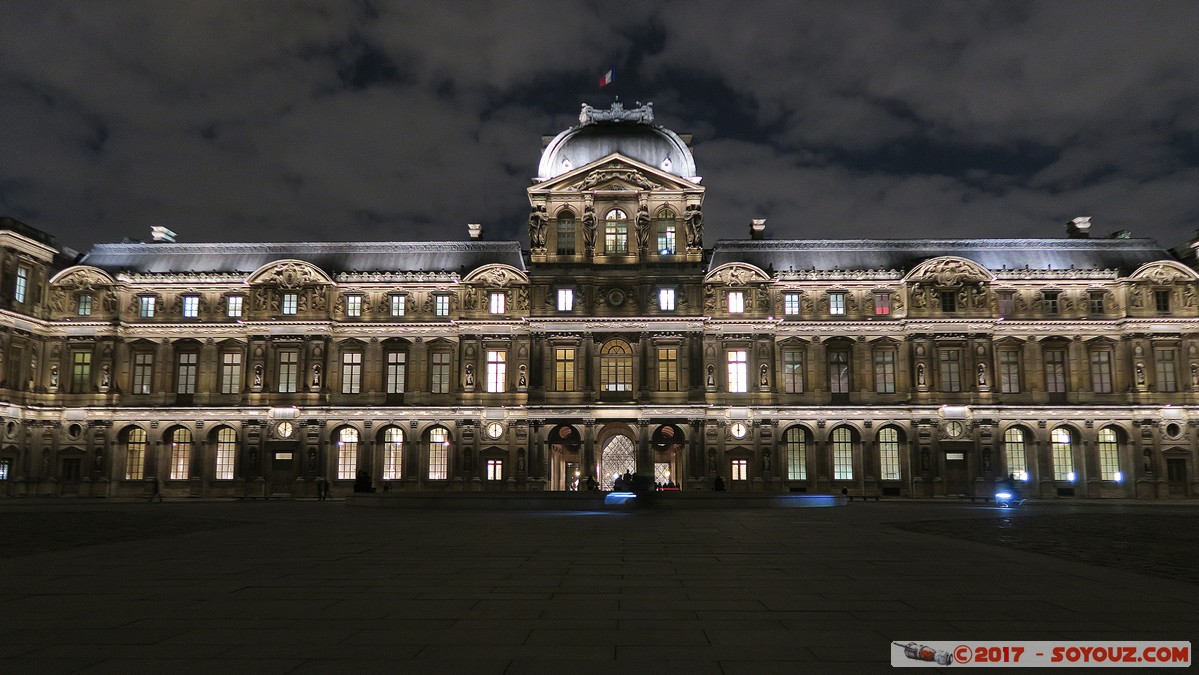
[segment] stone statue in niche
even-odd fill
[[[1191,385],[1194,389],[1194,387],[1199,387],[1199,364],[1192,363],[1190,367],[1191,379]]]
[[[518,451],[517,462],[517,471],[521,473],[525,472],[526,468],[525,450],[523,448]]]
[[[262,366],[259,364],[254,366],[254,376],[253,383],[255,387],[261,387],[263,384],[263,371]]]
[[[518,387],[527,387],[527,380],[526,376],[527,368],[523,363],[519,368]]]
[[[50,374],[50,387],[57,387],[59,383],[59,373],[58,366],[56,365],[51,367]]]
[[[473,365],[468,363],[465,367],[465,385],[468,387],[473,387],[474,385]]]
[[[710,473],[715,473],[717,469],[716,462],[715,449],[709,449],[708,456],[708,468]]]
[[[715,374],[715,367],[712,365],[708,365],[707,370],[707,387],[716,387]]]
[[[1146,383],[1144,371],[1144,364],[1138,361],[1135,365],[1136,382],[1137,386],[1145,386]]]
[[[110,386],[111,382],[111,366],[107,364],[102,365],[101,373],[100,386],[105,387]]]
[[[987,386],[987,378],[986,365],[983,363],[979,363],[977,369],[977,380],[979,386]]]
[[[769,448],[763,450],[762,461],[763,472],[769,472],[771,468],[771,456]]]
[[[917,386],[926,386],[925,369],[925,365],[922,363],[917,364]]]
[[[321,369],[319,364],[314,364],[312,368],[312,372],[311,385],[314,387],[319,387],[321,383]]]
[[[766,364],[762,364],[760,370],[760,386],[769,386],[768,371],[768,367]]]

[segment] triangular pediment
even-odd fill
[[[704,191],[698,183],[689,181],[618,153],[613,153],[605,157],[529,188],[530,193],[563,192],[615,191]]]

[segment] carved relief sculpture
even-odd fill
[[[596,237],[596,217],[593,205],[587,204],[584,208],[584,212],[582,220],[585,250],[589,256],[594,250]]]
[[[651,223],[650,215],[647,206],[643,204],[639,206],[636,220],[638,247],[641,253],[648,251],[649,246]]]
[[[533,207],[529,217],[529,232],[531,248],[535,251],[540,252],[544,252],[546,245],[546,238],[548,226],[548,217],[544,204]]]

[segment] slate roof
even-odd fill
[[[909,271],[923,261],[940,256],[955,256],[972,260],[991,270],[1014,269],[1116,269],[1125,276],[1147,262],[1176,259],[1169,252],[1151,239],[898,239],[894,240],[720,240],[714,247],[708,271],[728,263],[745,262],[768,271],[894,270]]]
[[[161,273],[206,272],[251,273],[266,264],[283,259],[296,259],[312,263],[331,276],[344,272],[451,272],[466,273],[486,264],[503,263],[524,271],[525,267],[519,243],[514,241],[473,242],[238,243],[118,243],[96,244],[79,263],[100,268],[108,272]]]

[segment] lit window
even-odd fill
[[[880,476],[882,480],[901,480],[899,437],[897,429],[888,427],[880,430],[878,437],[879,458]]]
[[[787,316],[798,316],[801,312],[801,295],[798,293],[786,293],[783,295],[784,305],[784,314]]]
[[[1059,481],[1073,481],[1075,477],[1073,468],[1072,445],[1072,438],[1070,432],[1066,429],[1058,427],[1051,432],[1051,439],[1054,480]]]
[[[658,391],[678,391],[678,386],[677,368],[678,360],[678,352],[677,348],[671,347],[659,347],[657,353]]]
[[[153,296],[139,296],[139,318],[152,318],[155,313],[155,302],[156,298]]]
[[[134,428],[127,433],[125,448],[125,479],[130,480],[142,480],[144,473],[145,456],[147,444],[147,435],[144,429]]]
[[[560,348],[555,348],[555,391],[574,391],[575,387],[575,348]]]
[[[627,253],[627,240],[628,234],[627,215],[621,209],[612,209],[605,217],[606,224],[605,233],[605,252],[609,255],[623,255]]]
[[[492,393],[501,393],[505,391],[506,385],[506,352],[502,350],[487,350],[487,392]]]
[[[748,390],[748,373],[747,350],[728,350],[727,355],[728,387],[728,391],[732,393],[746,393]]]
[[[440,352],[434,352],[431,356],[430,389],[431,393],[449,393],[450,389],[450,373],[451,353],[438,351]]]
[[[224,352],[222,355],[221,378],[221,394],[234,394],[239,393],[241,385],[241,374],[242,356],[240,352]]]
[[[282,295],[282,315],[296,315],[298,310],[298,294],[289,292]]]
[[[662,311],[675,311],[675,289],[668,289],[664,288],[659,290],[659,306]]]
[[[852,431],[846,427],[839,427],[833,430],[832,436],[834,475],[834,480],[850,480],[854,478],[853,467],[853,438]]]
[[[1119,468],[1119,446],[1117,432],[1111,427],[1099,429],[1097,440],[1101,479],[1108,481],[1119,481],[1123,478]]]
[[[676,253],[676,224],[674,212],[669,209],[664,209],[658,213],[657,238],[657,250],[660,255],[670,255]]]
[[[77,351],[72,353],[72,375],[71,392],[85,392],[90,391],[91,387],[90,374],[90,368],[92,360],[92,354],[88,352]]]
[[[572,311],[573,309],[574,294],[573,289],[557,289],[557,310],[561,312]]]
[[[406,297],[402,295],[390,295],[390,315],[393,317],[397,317],[404,316],[406,307]]]
[[[279,355],[279,384],[278,391],[281,393],[293,393],[297,391],[298,379],[298,352],[293,350],[281,351]]]
[[[234,318],[240,318],[243,314],[243,307],[244,299],[242,295],[227,296],[227,317]]]
[[[450,299],[448,295],[436,295],[434,301],[434,314],[437,316],[448,317],[450,313]]]
[[[235,465],[237,446],[237,438],[236,433],[232,428],[224,427],[218,430],[215,461],[215,480],[232,480],[235,476]]]
[[[748,480],[748,460],[742,459],[735,459],[731,461],[730,472],[731,481],[744,481]]]
[[[1092,390],[1096,393],[1112,393],[1112,385],[1111,352],[1106,350],[1098,350],[1090,352],[1091,366]]]
[[[177,383],[177,394],[195,394],[196,382],[198,366],[198,352],[180,352],[178,356]]]
[[[342,354],[342,374],[341,391],[345,394],[358,394],[361,390],[362,358],[363,354],[360,352],[347,352]]]
[[[1027,471],[1025,437],[1024,433],[1021,429],[1014,427],[1005,431],[1004,438],[1004,449],[1006,457],[1008,472],[1019,480],[1026,481],[1030,478]]]
[[[362,295],[347,295],[345,298],[345,313],[347,317],[354,318],[358,318],[362,316]]]
[[[192,443],[192,435],[188,429],[181,428],[175,430],[171,437],[170,480],[184,480],[189,478],[190,470]]]
[[[83,294],[78,297],[77,312],[78,316],[90,316],[92,312],[93,299],[90,294]]]
[[[339,431],[337,445],[337,479],[342,480],[350,480],[356,478],[359,435],[356,429],[349,427],[344,427]]]
[[[18,303],[24,303],[26,299],[28,285],[28,281],[30,270],[25,267],[18,267],[17,272],[14,290],[14,300]]]
[[[429,480],[445,480],[448,476],[449,434],[445,428],[437,427],[429,431],[429,453],[428,476]]]
[[[489,310],[490,314],[497,315],[506,314],[506,293],[502,292],[491,292],[489,296]]]
[[[199,315],[199,296],[193,295],[185,295],[183,298],[183,305],[182,314],[183,318],[197,318]]]
[[[795,349],[788,349],[783,351],[783,384],[785,393],[803,393],[804,389],[803,380],[803,371],[804,367],[803,358],[803,352]]]
[[[387,361],[386,382],[386,393],[391,394],[399,394],[404,393],[405,389],[406,373],[406,353],[402,352],[388,352],[386,357]]]
[[[885,316],[891,314],[891,294],[886,292],[876,292],[874,295],[874,313],[878,316]]]
[[[838,316],[842,316],[846,314],[846,293],[842,292],[831,292],[829,295],[829,311],[830,315]]]
[[[383,467],[382,480],[398,480],[402,478],[403,451],[404,436],[402,429],[391,427],[384,432]]]
[[[489,481],[498,481],[503,480],[503,461],[498,459],[488,459],[486,462],[486,479]]]
[[[601,347],[600,367],[601,377],[601,390],[609,392],[625,392],[632,391],[632,349],[628,342],[621,340],[610,340]]]
[[[784,438],[786,450],[787,464],[787,474],[788,480],[807,480],[806,468],[807,462],[808,436],[806,430],[800,427],[791,427],[786,433]]]
[[[153,354],[144,352],[138,352],[133,355],[133,382],[132,393],[137,394],[149,394],[151,390],[153,367]]]
[[[729,313],[734,314],[744,313],[745,309],[744,296],[744,292],[740,291],[729,291],[727,296]]]

